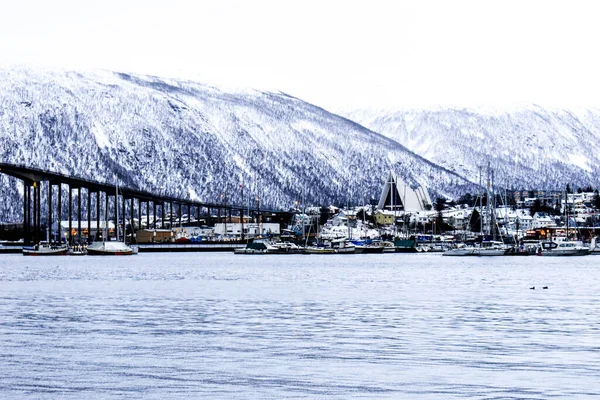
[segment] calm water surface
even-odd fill
[[[148,254],[119,258],[70,257],[52,258],[28,258],[17,255],[0,255],[0,399],[205,398],[235,399],[326,398],[505,399],[591,398],[600,396],[600,257],[560,258],[524,257],[459,258],[428,254],[394,254],[338,256],[246,256],[221,253],[197,254]]]

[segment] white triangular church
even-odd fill
[[[426,187],[420,186],[414,189],[403,181],[397,175],[390,171],[381,194],[378,205],[378,209],[382,210],[416,212],[430,210],[432,205],[430,197]]]

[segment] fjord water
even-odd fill
[[[444,257],[434,254],[242,256],[222,253],[150,254],[119,258],[70,257],[50,258],[28,258],[17,255],[0,255],[0,399],[207,398],[238,399],[259,398],[407,398],[430,399],[465,398],[483,399],[498,398],[587,398],[600,395],[600,317],[600,257],[557,258],[543,257]]]

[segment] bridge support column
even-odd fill
[[[96,227],[95,238],[99,238],[100,228],[100,211],[101,193],[99,189],[96,193]]]
[[[53,211],[52,206],[52,200],[53,186],[51,181],[48,181],[48,218],[47,220],[48,238],[51,242],[52,240],[52,226],[53,220],[52,215]]]
[[[63,240],[62,231],[62,184],[59,182],[57,185],[58,194],[57,195],[57,232],[59,244],[62,244],[62,238]]]
[[[135,223],[134,221],[135,217],[134,198],[132,195],[130,205],[130,222],[132,237],[132,243],[135,243],[134,239],[135,235]]]
[[[104,215],[105,227],[106,234],[105,236],[103,231],[103,241],[107,241],[109,238],[109,228],[108,224],[109,208],[109,196],[107,192],[105,192],[105,208],[104,212],[105,216]]]
[[[126,230],[126,217],[125,213],[126,209],[126,199],[123,193],[122,196],[122,215],[121,219],[122,223],[123,241],[125,242]]]
[[[33,226],[32,233],[32,239],[33,243],[36,243],[37,239],[37,195],[36,182],[33,182],[32,193],[33,191],[33,205],[32,210],[33,214],[32,221]]]
[[[153,229],[156,230],[156,215],[157,217],[156,208],[156,201],[153,201]]]
[[[31,207],[30,200],[31,195],[30,192],[30,186],[24,179],[24,212],[23,219],[24,241],[25,244],[30,244],[30,205]]]
[[[81,208],[81,186],[77,188],[78,208],[78,227],[77,238],[78,244],[81,244],[81,215],[82,217]]]
[[[91,207],[91,192],[89,188],[87,190],[87,236],[86,240],[87,244],[91,244]]]
[[[40,240],[41,230],[41,180],[37,185],[37,220],[38,228],[37,226],[38,237],[38,241]]]

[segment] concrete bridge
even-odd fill
[[[255,215],[261,222],[267,215],[279,218],[289,218],[291,213],[279,210],[261,209],[259,204],[249,208],[242,205],[236,205],[194,201],[187,199],[159,195],[150,192],[124,187],[114,185],[65,175],[22,165],[0,163],[0,172],[22,180],[24,185],[23,210],[23,219],[24,239],[26,243],[36,242],[47,235],[42,230],[42,202],[46,201],[48,213],[45,215],[48,229],[52,228],[54,214],[59,227],[64,216],[63,207],[63,197],[66,193],[68,206],[67,219],[69,223],[68,243],[81,242],[81,225],[82,217],[87,219],[87,227],[91,227],[91,221],[95,221],[97,230],[101,222],[109,219],[109,205],[112,203],[115,223],[125,232],[126,221],[131,221],[133,226],[133,220],[137,213],[141,225],[142,212],[145,208],[146,224],[147,229],[156,229],[157,221],[161,220],[161,226],[165,226],[165,216],[169,214],[169,223],[172,227],[174,213],[179,216],[179,224],[181,222],[182,210],[187,212],[187,222],[190,223],[193,213],[198,221],[204,215],[209,226],[214,220],[211,213],[216,211],[216,220],[221,221],[238,214],[243,225],[245,211]],[[73,237],[72,219],[77,216],[77,238]],[[47,200],[42,199],[41,189],[44,185],[47,192]],[[85,209],[88,215],[82,216],[82,198],[86,202]],[[73,211],[73,194],[75,190],[77,206]],[[116,216],[118,207],[121,209],[118,222]],[[91,205],[94,198],[95,211]]]

